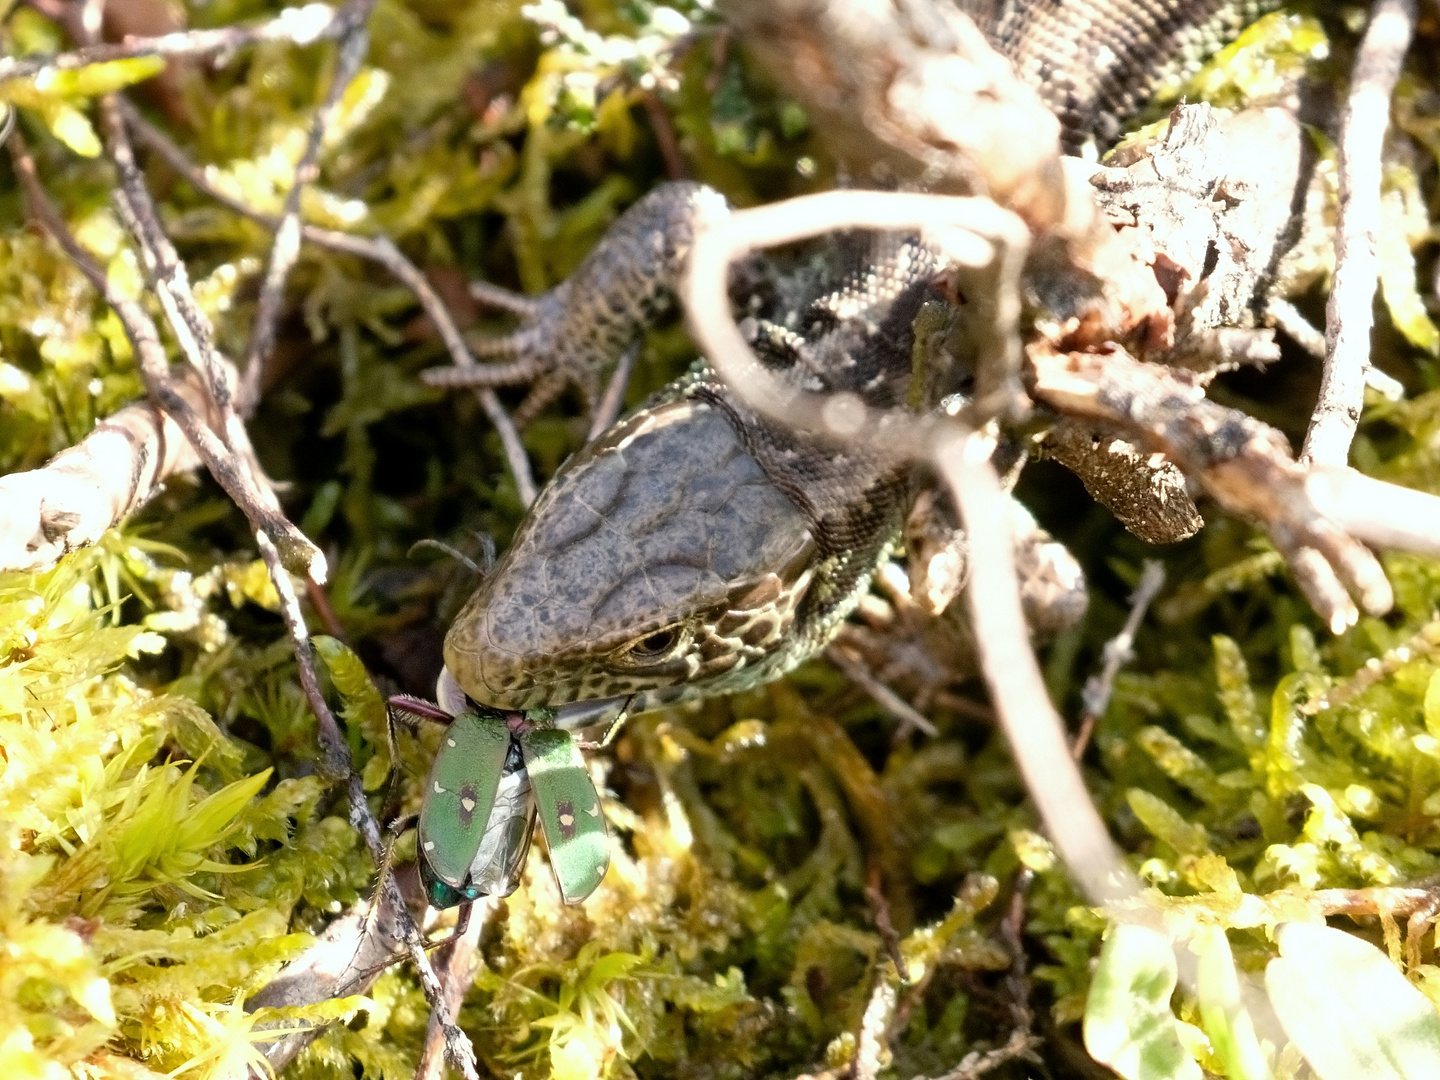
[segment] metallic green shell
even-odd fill
[[[558,729],[538,729],[521,736],[542,827],[547,841],[551,865],[565,904],[580,904],[599,886],[609,866],[609,838],[598,796],[585,767],[581,751],[568,733]]]
[[[418,828],[419,855],[435,878],[457,891],[465,889],[471,868],[483,842],[512,737],[503,721],[463,712],[448,727],[427,779]]]

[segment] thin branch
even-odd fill
[[[465,932],[447,945],[437,964],[441,969],[447,1015],[455,1016],[474,980],[477,970],[483,961],[478,952],[480,937],[486,926],[485,914],[496,910],[500,902],[497,897],[478,902],[483,907],[483,913],[472,911]],[[448,1049],[440,1012],[433,1009],[427,1025],[424,1047],[415,1075],[416,1080],[440,1080],[445,1060],[442,1050]]]
[[[971,1051],[951,1070],[937,1080],[976,1080],[997,1068],[1013,1060],[1022,1059],[1038,1064],[1040,1060],[1037,1053],[1041,1040],[1027,1029],[1015,1028],[1004,1045],[988,1051]]]
[[[51,235],[115,312],[131,345],[142,378],[153,401],[176,423],[214,478],[256,527],[279,539],[288,558],[323,580],[325,569],[323,557],[266,497],[256,490],[252,473],[238,462],[234,453],[215,433],[207,419],[180,391],[154,323],[140,304],[119,294],[89,253],[79,245],[40,184],[24,138],[17,129],[7,143],[26,197],[28,211]],[[207,394],[210,409],[216,408]]]
[[[125,407],[102,421],[77,444],[58,453],[39,469],[0,476],[0,571],[45,569],[69,552],[98,542],[106,531],[153,499],[169,476],[192,469],[201,462],[178,424],[148,399]],[[175,378],[175,390],[198,416],[204,414],[209,401],[197,377],[187,371]]]
[[[1088,793],[1069,749],[1062,721],[1050,702],[1030,643],[1019,594],[1009,516],[998,477],[989,461],[992,445],[946,417],[870,408],[853,395],[807,394],[762,367],[731,318],[726,291],[727,268],[734,259],[758,247],[796,241],[839,228],[922,230],[958,263],[992,270],[992,321],[978,330],[988,336],[986,354],[1000,358],[992,385],[1006,381],[1019,364],[1019,274],[1028,246],[1028,232],[1017,217],[985,200],[853,191],[812,196],[737,213],[698,228],[682,290],[688,321],[697,344],[738,396],[751,408],[797,427],[882,448],[898,456],[932,460],[951,488],[968,532],[973,566],[966,592],[981,665],[1002,725],[1029,790],[1067,868],[1090,899],[1108,905],[1140,896],[1139,882],[1126,867]]]
[[[106,275],[71,234],[41,186],[23,138],[16,131],[8,145],[32,215],[43,224],[116,313],[130,341],[148,391],[185,434],[216,479],[252,521],[258,547],[274,582],[295,653],[302,688],[317,718],[324,759],[321,766],[330,777],[347,781],[351,824],[361,833],[377,865],[385,855],[379,827],[368,807],[360,777],[352,769],[347,745],[320,691],[307,630],[281,551],[273,537],[283,539],[298,531],[270,500],[257,497],[253,474],[237,461],[237,452],[220,438],[178,391],[154,323],[139,304],[116,294]],[[150,272],[171,291],[167,312],[178,337],[195,351],[191,361],[197,372],[226,376],[224,357],[206,354],[208,324],[196,324],[198,309],[183,311],[184,304],[193,304],[182,269],[167,265],[168,238],[154,236],[148,194],[132,180],[124,196],[126,210]],[[431,1005],[444,1000],[420,938],[392,876],[384,886],[393,892],[403,936]],[[446,1033],[454,1060],[467,1078],[477,1077],[470,1042],[449,1020]],[[103,108],[108,137],[124,162],[128,148],[118,110]],[[287,554],[314,578],[324,574],[324,558],[305,540],[315,559],[297,559],[293,548]],[[128,170],[121,165],[122,184]],[[211,408],[220,411],[210,394]]]
[[[369,39],[365,27],[376,0],[350,0],[343,9],[347,30],[339,45],[337,62],[327,95],[312,122],[305,147],[295,168],[294,177],[284,203],[263,279],[238,398],[238,406],[242,415],[249,416],[259,403],[261,374],[272,347],[286,279],[298,256],[300,237],[300,200],[304,187],[319,176],[318,158],[326,132],[338,113],[344,94],[357,73],[368,51]]]
[[[1406,641],[1388,650],[1381,657],[1372,657],[1350,676],[1299,708],[1304,715],[1312,715],[1353,701],[1372,686],[1395,674],[1408,663],[1440,652],[1440,620],[1431,619]]]
[[[287,565],[323,583],[327,572],[323,554],[286,518],[269,484],[260,471],[247,432],[233,408],[234,367],[214,348],[212,327],[196,302],[185,267],[159,222],[158,213],[137,164],[114,94],[107,94],[97,102],[107,151],[117,170],[121,186],[114,193],[115,206],[137,243],[142,264],[184,356],[203,378],[218,421],[204,432],[185,431],[195,444],[213,473],[221,459],[235,478],[240,497],[227,488],[255,527],[265,529],[277,543]],[[217,445],[214,463],[204,450],[206,435]],[[163,371],[155,368],[147,381],[168,379],[168,360]]]
[[[1134,639],[1146,612],[1165,582],[1164,565],[1157,560],[1146,560],[1141,577],[1130,597],[1131,609],[1122,630],[1105,645],[1103,651],[1104,663],[1100,673],[1089,678],[1082,692],[1083,712],[1081,723],[1072,745],[1072,755],[1077,762],[1082,758],[1095,725],[1106,710],[1113,692],[1115,679],[1121,667],[1132,660]]]
[[[369,808],[361,778],[353,768],[347,742],[320,689],[309,635],[294,587],[273,543],[261,530],[254,535],[280,599],[281,613],[291,640],[303,692],[317,720],[319,737],[325,757],[321,765],[331,779],[342,779],[346,782],[350,823],[362,837],[376,866],[385,865],[385,848],[378,823]],[[473,1048],[446,1007],[446,997],[427,955],[424,942],[410,915],[393,874],[385,874],[380,885],[394,911],[398,928],[432,1010],[440,1016],[449,1058],[468,1080],[478,1080]]]
[[[1436,888],[1382,886],[1357,889],[1328,889],[1314,891],[1304,898],[1316,906],[1323,915],[1363,916],[1385,914],[1393,916],[1408,916],[1418,911],[1427,911],[1436,900]]]
[[[1417,14],[1416,0],[1377,0],[1357,56],[1339,140],[1339,213],[1335,241],[1336,271],[1326,310],[1326,354],[1319,397],[1302,450],[1301,461],[1345,466],[1363,406],[1365,372],[1369,364],[1374,295],[1379,271],[1377,245],[1381,224],[1381,182],[1383,142],[1389,121],[1390,103],[1414,30]]]
[[[183,57],[232,52],[250,44],[269,41],[284,41],[301,47],[342,35],[347,28],[344,11],[321,3],[283,9],[273,20],[252,26],[178,32],[154,37],[133,37],[121,43],[95,43],[61,54],[0,58],[0,81],[35,76],[46,70],[74,70],[92,64],[139,57]]]
[[[913,728],[931,737],[938,736],[938,730],[932,722],[871,673],[863,662],[842,646],[832,644],[826,651],[826,655],[845,675],[868,695],[884,710],[901,723],[896,732],[896,738],[902,738]]]
[[[361,902],[326,927],[318,940],[300,956],[290,962],[268,983],[245,1002],[247,1010],[269,1007],[301,1006],[365,992],[397,958],[394,947],[399,938],[395,911],[387,892],[378,892],[374,902]],[[276,1074],[281,1071],[324,1032],[326,1025],[317,1024],[305,1031],[293,1033],[264,1046],[265,1057]],[[269,1080],[253,1066],[249,1074],[252,1080]]]
[[[1108,906],[1140,896],[1140,882],[1124,863],[1088,793],[1070,750],[1061,718],[1050,701],[1028,635],[1018,590],[1009,520],[1002,487],[990,461],[990,444],[977,437],[952,437],[937,448],[933,459],[951,490],[968,535],[972,570],[965,590],[979,661],[999,718],[1027,788],[1060,855],[1083,892],[1094,901]]]
[[[367,238],[306,224],[301,226],[301,240],[327,249],[352,255],[381,264],[412,291],[437,332],[458,369],[475,369],[481,367],[471,354],[449,311],[422,273],[385,235]],[[261,212],[223,191],[192,163],[173,141],[143,118],[132,106],[122,100],[120,105],[127,123],[141,141],[151,148],[195,188],[235,212],[272,230],[280,228],[279,217]],[[506,460],[523,503],[528,506],[535,499],[536,487],[525,450],[512,420],[492,391],[484,390],[476,395],[499,435]]]
[[[642,90],[640,99],[653,133],[665,167],[666,177],[671,180],[685,179],[689,174],[670,116],[653,90]]]
[[[893,923],[889,902],[883,891],[883,872],[879,862],[873,862],[868,869],[865,890],[867,899],[871,908],[873,920],[884,944],[887,953],[895,967],[897,977],[903,983],[910,983],[910,974],[901,947],[901,939]],[[894,1004],[892,1000],[892,1013]]]
[[[586,441],[593,441],[606,431],[618,418],[623,407],[625,392],[639,356],[641,341],[635,341],[623,352],[600,401],[595,407]]]
[[[1337,634],[1358,620],[1356,600],[1371,614],[1383,614],[1393,603],[1393,592],[1381,566],[1366,544],[1440,555],[1440,498],[1362,476],[1350,469],[1325,466],[1306,467],[1294,462],[1286,437],[1261,422],[1208,400],[1203,382],[1191,373],[1133,360],[1116,346],[1107,355],[1055,354],[1034,345],[1028,350],[1035,377],[1033,396],[1067,415],[1105,424],[1153,451],[1160,451],[1227,510],[1263,525],[1315,610]]]

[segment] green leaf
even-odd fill
[[[1270,1000],[1285,1031],[1321,1080],[1427,1080],[1440,1075],[1440,1017],[1428,999],[1412,986],[1381,951],[1355,936],[1320,925],[1285,923],[1276,930],[1281,957],[1271,961],[1265,975]]]
[[[1382,224],[1377,239],[1380,290],[1395,326],[1411,344],[1433,356],[1440,355],[1440,331],[1430,317],[1417,286],[1417,268],[1412,246],[1412,234],[1417,241],[1427,236],[1428,218],[1415,175],[1409,169],[1391,168],[1386,179],[1393,187],[1385,192],[1382,201]]]
[[[48,100],[37,105],[37,109],[46,125],[57,138],[78,155],[91,158],[98,157],[101,151],[101,144],[87,117],[74,107],[61,101]]]
[[[1252,1021],[1242,1002],[1241,989],[1228,939],[1223,927],[1205,926],[1197,933],[1192,946],[1198,956],[1197,989],[1202,1025],[1217,1054],[1225,1063],[1228,1080],[1272,1080],[1273,1076],[1255,1033]]]
[[[1202,1071],[1181,1043],[1177,1022],[1170,1009],[1170,999],[1176,985],[1177,971],[1173,948],[1167,936],[1144,927],[1121,925],[1114,928],[1104,944],[1089,992],[1083,1028],[1085,1047],[1094,1059],[1114,1069],[1125,1080],[1201,1080]]]
[[[51,95],[67,97],[91,97],[113,92],[152,77],[164,70],[167,62],[160,56],[146,56],[96,63],[72,70],[44,69],[36,76],[34,82],[37,90]]]

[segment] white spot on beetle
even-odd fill
[[[433,791],[437,794],[442,794],[447,791],[440,785],[438,781],[433,781]]]
[[[432,841],[428,841],[423,844],[423,848],[427,853],[433,851],[435,847],[435,843]]]
[[[462,797],[461,802],[462,809],[467,813],[472,813],[476,805],[476,800],[469,797]]]
[[[452,738],[447,737],[446,742],[447,746],[452,748],[457,745],[456,741]]]

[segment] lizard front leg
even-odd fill
[[[500,386],[532,383],[534,388],[515,416],[518,425],[528,422],[570,385],[577,386],[593,409],[603,373],[650,324],[673,306],[676,289],[698,224],[728,215],[729,208],[722,194],[694,182],[671,182],[654,189],[628,209],[567,279],[537,298],[526,298],[483,284],[473,291],[478,301],[517,314],[521,325],[511,333],[478,343],[475,352],[507,361],[465,368],[454,366],[431,369],[421,375],[428,385],[442,387]]]

